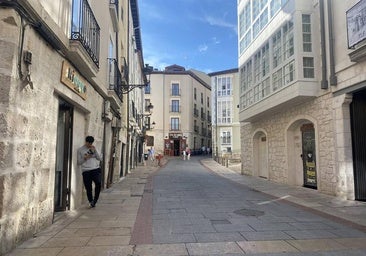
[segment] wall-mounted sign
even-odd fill
[[[64,84],[77,94],[82,98],[85,100],[87,91],[88,84],[82,76],[66,61],[63,61],[61,76],[61,82]]]
[[[169,133],[169,138],[176,139],[180,138],[180,136],[181,138],[183,134],[181,133]]]
[[[347,24],[347,25],[348,47],[351,48],[357,44],[358,43],[366,38],[366,0],[361,0],[346,12]]]

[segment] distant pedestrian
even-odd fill
[[[89,204],[91,208],[95,207],[98,200],[101,189],[101,182],[102,178],[100,165],[101,157],[99,153],[93,144],[94,140],[93,136],[87,136],[85,139],[85,144],[77,150],[77,161],[78,165],[81,165],[81,169],[83,177],[83,181],[86,191]],[[93,198],[92,184],[94,182],[94,196]]]
[[[182,152],[182,156],[183,160],[186,160],[186,150],[183,150]]]
[[[154,161],[155,157],[155,152],[153,147],[151,147],[149,151],[149,156],[151,161]]]
[[[202,146],[201,151],[202,149],[202,154],[206,154],[206,147],[204,146]]]
[[[191,151],[188,147],[186,148],[187,160],[190,160],[191,152]]]
[[[205,150],[207,150],[207,154],[210,155],[211,150],[210,147],[206,147],[208,148]]]

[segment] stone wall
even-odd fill
[[[310,121],[314,124],[316,140],[317,158],[317,178],[318,190],[327,194],[335,194],[339,182],[339,178],[337,173],[335,153],[335,134],[334,130],[335,122],[334,118],[333,101],[331,94],[329,93],[315,99],[302,104],[285,109],[281,112],[277,113],[258,121],[249,123],[242,124],[241,130],[242,150],[242,174],[253,175],[253,139],[256,131],[260,130],[267,134],[269,179],[276,182],[283,183],[288,183],[288,175],[294,170],[289,170],[288,148],[286,137],[290,126],[302,120]]]
[[[49,88],[40,88],[37,82],[37,88],[33,89],[19,80],[18,63],[19,40],[21,32],[21,23],[18,14],[11,10],[1,9],[0,14],[0,34],[4,36],[0,40],[0,79],[1,83],[0,104],[0,208],[0,242],[1,253],[5,252],[18,243],[31,236],[37,231],[51,223],[53,215],[53,188],[49,183],[53,176],[55,154],[51,149],[55,146],[56,132],[55,119],[57,110],[53,97],[50,97]],[[24,37],[24,45],[35,44],[39,42],[29,27]],[[21,70],[25,72],[24,63]],[[41,44],[37,50],[41,50]]]
[[[88,91],[88,97],[86,101],[60,82],[61,69],[64,58],[51,47],[29,26],[25,26],[23,50],[29,50],[32,54],[32,63],[30,71],[30,75],[33,85],[22,82],[21,76],[18,69],[18,59],[21,43],[21,21],[19,15],[12,9],[0,9],[0,82],[0,249],[0,255],[8,251],[18,244],[52,223],[54,211],[54,194],[56,155],[57,127],[59,96],[74,105],[75,118],[79,119],[74,121],[72,162],[71,207],[78,208],[85,201],[81,176],[76,161],[76,149],[84,144],[85,135],[93,135],[96,139],[95,143],[98,149],[102,150],[104,130],[104,124],[102,120],[103,98],[91,85]],[[21,73],[26,74],[26,64],[22,61]],[[110,135],[107,131],[106,140],[110,139]]]

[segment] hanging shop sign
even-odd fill
[[[61,82],[73,91],[78,95],[85,100],[87,91],[88,84],[85,80],[79,73],[76,69],[71,66],[67,61],[63,61],[62,67],[61,78]]]

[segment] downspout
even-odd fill
[[[332,8],[331,6],[332,4],[330,0],[327,0],[328,16],[328,20],[329,40],[329,50],[330,58],[329,56],[330,62],[330,78],[329,76],[330,81],[330,85],[334,86],[337,85],[337,77],[335,74],[335,69],[334,50],[334,38],[333,29]]]
[[[327,72],[326,52],[325,32],[325,27],[324,8],[324,2],[323,0],[319,0],[320,19],[320,23],[321,43],[321,58],[322,72],[321,89],[328,89]]]
[[[129,93],[127,93],[126,95],[127,105],[126,103],[127,110],[126,108],[127,121],[127,125],[126,123],[127,129],[126,149],[126,165],[125,163],[126,170],[126,174],[129,173],[129,163],[130,151],[130,147],[129,122]],[[130,0],[128,0],[127,9],[128,16],[127,21],[127,54],[126,58],[128,70],[130,70],[129,61],[130,41],[130,20],[129,16],[130,12]],[[127,84],[129,84],[129,77],[127,77],[128,81],[127,80]],[[130,74],[130,72],[127,73]]]

